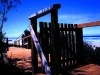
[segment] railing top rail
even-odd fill
[[[77,24],[78,29],[79,28],[83,28],[95,26],[100,26],[100,21],[95,21],[97,22],[90,22],[81,24]]]

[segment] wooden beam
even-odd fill
[[[23,40],[27,38],[31,37],[31,35],[29,35],[25,37],[18,40]]]
[[[78,29],[79,28],[83,28],[95,26],[100,26],[100,21],[95,21],[97,22],[90,22],[81,24],[77,24]]]
[[[59,4],[53,4],[53,5],[43,9],[35,13],[28,17],[29,19],[34,18],[38,18],[50,13],[52,9],[58,9],[62,6]]]
[[[23,38],[18,39],[15,41],[23,40],[27,38],[31,37],[31,35],[29,35]]]

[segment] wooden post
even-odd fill
[[[52,68],[51,66],[52,70],[52,75],[59,75],[59,61],[60,53],[59,50],[60,52],[59,48],[60,50],[59,45],[60,44],[59,39],[60,35],[58,23],[58,10],[57,9],[53,9],[52,11],[51,9],[51,58]]]
[[[8,38],[6,38],[6,46],[8,52]]]
[[[22,38],[22,48],[24,48],[24,40]]]
[[[36,74],[37,72],[38,74],[38,62],[37,55],[37,51],[33,42],[33,48],[31,52],[32,60],[32,75]],[[36,35],[37,35],[37,19],[35,18],[31,18],[31,24],[34,30]]]
[[[19,49],[20,47],[20,39],[19,41]]]
[[[83,33],[82,28],[78,28],[76,32],[76,43],[77,55],[78,60],[77,61],[78,64],[82,64],[84,61],[84,55],[83,42]]]
[[[23,33],[22,38],[22,48],[24,48],[24,39],[23,38],[25,37]]]
[[[26,38],[27,42],[26,47],[28,50],[28,38]]]

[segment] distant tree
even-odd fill
[[[19,4],[21,4],[20,0],[0,0],[0,41],[3,41],[4,39],[4,35],[6,34],[2,32],[3,26],[4,24],[7,20],[7,13],[11,10],[15,8],[17,8],[15,7]]]
[[[24,37],[28,37],[26,36],[30,35],[30,31],[26,30],[25,29],[24,34],[25,36]],[[25,41],[23,42],[28,42],[27,38],[23,40]]]
[[[27,43],[26,48],[29,47],[27,48],[31,48],[31,37],[26,38],[24,40],[24,44]],[[30,31],[29,30],[25,30],[24,33],[24,37],[26,37],[30,35]]]
[[[92,46],[93,45],[91,45],[86,42],[84,42],[83,46],[84,44],[84,50],[85,54],[84,52],[85,62],[89,62],[92,63],[93,62],[94,64],[95,60],[95,51]]]
[[[1,30],[2,30],[4,22],[8,21],[7,20],[7,16],[6,16],[8,12],[9,11],[15,8],[17,8],[15,7],[19,4],[21,4],[20,0],[0,0],[0,24],[1,28],[0,26]]]
[[[96,47],[95,50],[96,59],[96,63],[100,65],[100,47]]]
[[[29,30],[25,30],[24,32],[25,36],[26,36],[30,35],[30,31]]]
[[[93,45],[87,44],[89,43],[84,42],[84,48],[85,54],[84,52],[85,56],[84,54],[85,58],[85,61],[87,62],[96,63],[94,64],[99,64],[100,66],[100,47],[95,47],[95,49],[91,46]]]
[[[5,33],[2,32],[3,26],[4,24],[7,20],[7,13],[11,10],[15,8],[17,8],[15,7],[19,4],[21,4],[20,0],[0,0],[0,56],[1,54],[0,60],[1,58],[0,62],[4,63],[3,60],[3,53],[2,55],[3,51],[4,43],[3,41],[5,37],[4,38]]]

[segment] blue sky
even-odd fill
[[[61,8],[58,11],[58,19],[59,23],[71,23],[76,24],[88,22],[99,21],[100,19],[100,0],[21,0],[22,4],[17,6],[17,8],[10,11],[9,11],[7,15],[8,19],[6,23],[4,23],[3,30],[3,32],[6,32],[6,37],[11,38],[15,38],[19,37],[22,33],[28,26],[30,24],[30,20],[27,18],[31,15],[40,10],[50,6],[57,3],[61,4]],[[100,29],[99,31],[100,27],[98,26],[94,27],[90,27],[86,28],[83,29],[83,34],[86,35],[91,35],[98,34],[96,35],[100,34]],[[38,19],[38,23],[40,21],[50,22],[50,15],[50,14],[43,17]]]

